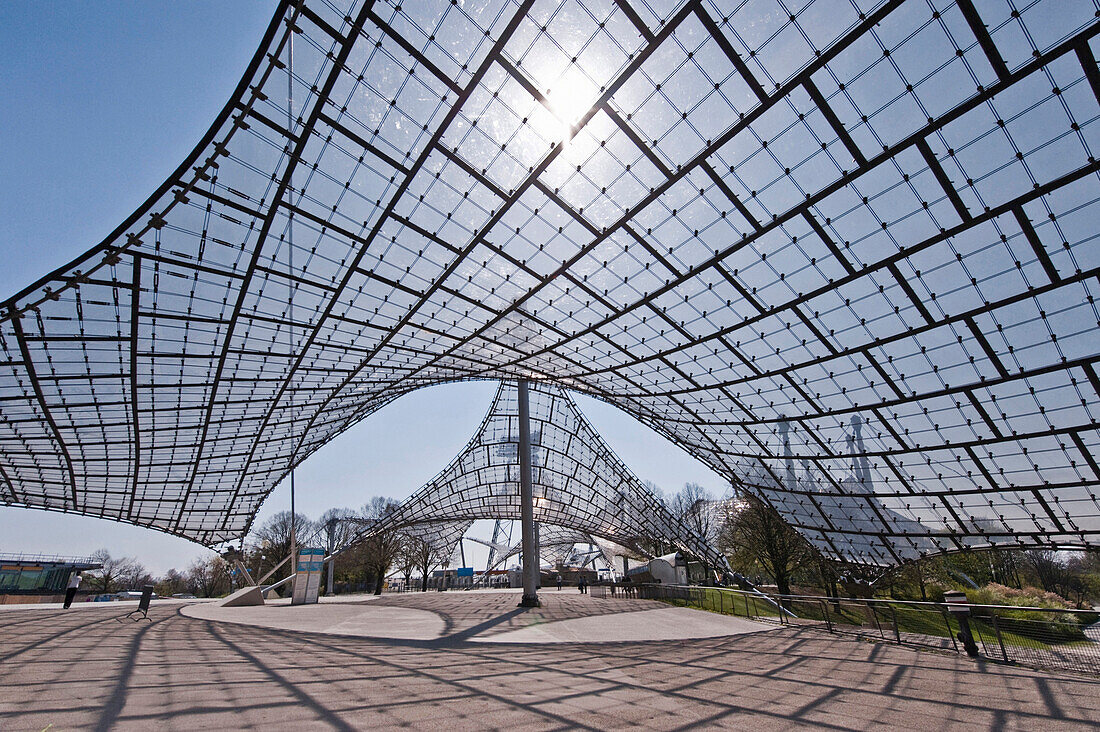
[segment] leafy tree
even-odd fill
[[[795,572],[811,565],[817,559],[817,553],[805,538],[783,520],[776,510],[755,496],[745,493],[739,506],[731,508],[719,539],[719,547],[731,555],[731,562],[736,566],[750,566],[757,562],[775,582],[780,594],[790,594],[790,584]]]

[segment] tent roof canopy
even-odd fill
[[[127,520],[212,545],[242,537],[266,496],[293,465],[378,408],[414,388],[460,379],[527,378],[597,395],[649,425],[740,486],[764,496],[814,541],[839,557],[883,563],[970,546],[1096,546],[1100,538],[1097,337],[1098,104],[1097,19],[1092,5],[1039,0],[1018,11],[999,3],[847,0],[652,3],[489,0],[461,3],[282,2],[236,91],[192,155],[105,242],[5,302],[0,317],[0,502]]]

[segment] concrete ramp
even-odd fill
[[[231,594],[217,604],[221,607],[233,607],[256,606],[264,605],[263,591],[261,587],[257,586],[248,587],[242,588]]]

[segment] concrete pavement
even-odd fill
[[[316,605],[291,607],[286,600],[253,607],[221,607],[215,604],[195,604],[181,609],[184,615],[200,619],[244,624],[275,629],[385,639],[432,641],[438,639],[506,643],[608,642],[692,639],[774,630],[777,626],[648,601],[594,598],[574,591],[543,591],[541,608],[521,611],[516,608],[521,593],[512,591],[436,592],[333,598]]]
[[[175,607],[154,605],[150,622],[116,622],[126,607],[82,612],[26,609],[0,616],[0,730],[85,729],[327,729],[394,728],[499,729],[736,727],[745,730],[827,728],[1080,730],[1100,726],[1100,681],[988,664],[900,647],[866,643],[790,627],[766,632],[672,641],[511,644],[469,642],[469,631],[490,624],[516,632],[515,615],[488,595],[445,593],[415,601],[392,595],[373,602],[438,614],[446,632],[435,640],[382,640],[270,629],[186,617]],[[580,615],[583,606],[547,607],[549,624],[586,617],[631,618],[592,606],[594,615]],[[618,600],[623,611],[647,612],[649,605]]]

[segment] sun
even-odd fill
[[[598,97],[598,89],[575,64],[571,64],[545,94],[546,104],[558,124],[553,136],[553,141],[566,145],[570,142],[576,133],[578,124],[588,115]]]

